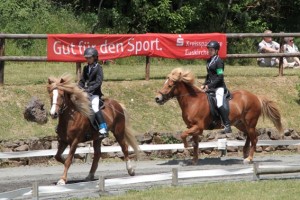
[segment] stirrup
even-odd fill
[[[232,130],[230,126],[225,126],[224,131],[225,135],[227,133],[232,133]]]
[[[107,137],[108,137],[108,131],[104,128],[103,128],[99,130],[99,139],[103,139]]]

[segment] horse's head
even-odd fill
[[[63,110],[65,107],[65,92],[57,87],[56,82],[53,78],[48,78],[48,85],[47,89],[50,97],[51,107],[50,111],[50,115],[53,119],[57,118],[59,114],[63,112]],[[64,79],[62,79],[61,78],[60,83],[64,83]]]
[[[195,78],[193,74],[192,74],[190,70],[185,70],[181,68],[176,68],[171,71],[171,72],[167,77],[167,79],[164,84],[163,87],[158,93],[155,98],[156,103],[160,104],[161,105],[168,101],[170,99],[174,97],[179,96],[183,92],[180,86],[184,85],[184,84],[192,86],[194,83]]]
[[[170,99],[176,96],[177,91],[176,90],[176,86],[177,82],[172,80],[168,77],[163,86],[163,87],[158,93],[155,98],[156,103],[162,105]]]

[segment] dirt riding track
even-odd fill
[[[54,185],[62,173],[63,169],[63,165],[56,165],[54,166],[26,166],[11,168],[6,168],[0,169],[0,176],[1,180],[0,185],[0,192],[10,191],[22,188],[31,187],[33,182],[37,181],[40,186]],[[136,176],[164,173],[171,173],[172,168],[178,168],[179,172],[183,171],[200,170],[222,169],[233,170],[243,169],[251,167],[253,165],[244,165],[241,157],[226,157],[216,158],[208,158],[200,159],[197,166],[190,166],[186,165],[186,161],[180,160],[168,160],[146,161],[140,161],[136,163]],[[103,175],[108,179],[120,177],[129,177],[125,168],[125,163],[121,162],[105,162],[100,165],[96,174],[96,177]],[[285,155],[271,155],[257,156],[254,161],[260,164],[277,165],[299,164],[300,156],[295,154]],[[249,174],[229,176],[185,179],[179,179],[179,185],[205,182],[212,181],[223,181],[252,180],[254,174],[250,173]],[[137,189],[144,189],[156,185],[170,185],[172,181],[159,181],[155,182],[142,183],[126,185],[110,186],[106,187],[106,191],[111,194],[118,194],[128,190]],[[89,162],[88,164],[75,164],[71,166],[69,176],[68,184],[82,182],[88,173],[90,166]],[[99,193],[95,190],[90,190],[88,191],[82,191],[66,193],[58,195],[43,197],[40,199],[66,198],[79,197],[98,197]],[[300,174],[281,174],[279,175],[265,175],[261,177],[262,179],[275,178],[300,178]]]

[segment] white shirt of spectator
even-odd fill
[[[276,50],[279,50],[280,46],[278,42],[272,41],[269,43],[263,40],[259,43],[258,52],[261,53],[267,53],[265,52],[264,51],[264,47],[268,47]],[[275,66],[276,64],[276,58],[274,57],[275,58],[271,57],[273,58],[260,58],[259,61],[260,65],[263,66]]]
[[[285,44],[284,47],[284,52],[287,53],[295,53],[299,52],[298,47],[294,44],[292,44],[292,46],[288,44]],[[294,61],[293,57],[286,57],[288,63],[289,63]]]

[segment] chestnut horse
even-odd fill
[[[66,184],[68,170],[72,162],[78,143],[85,142],[89,140],[93,140],[94,156],[91,168],[86,180],[93,180],[95,172],[96,171],[101,154],[101,140],[98,139],[99,135],[98,131],[94,129],[89,119],[93,114],[90,105],[90,101],[87,94],[74,83],[70,75],[64,75],[60,78],[49,77],[47,88],[51,101],[51,109],[50,114],[52,118],[58,118],[59,122],[57,127],[58,141],[58,150],[55,156],[56,160],[64,164],[64,172],[57,184],[62,185]],[[128,119],[125,108],[115,100],[111,99],[106,99],[104,102],[105,107],[102,111],[110,131],[112,131],[124,154],[124,158],[129,175],[134,175],[135,171],[134,167],[132,165],[128,156],[128,144],[132,147],[137,157],[138,156],[139,148],[136,139],[132,133],[128,123]],[[62,154],[68,145],[70,145],[70,150],[66,159],[62,158]]]
[[[170,99],[172,98],[176,98],[182,111],[182,117],[188,129],[182,133],[181,137],[185,148],[188,148],[187,137],[189,136],[193,136],[193,150],[194,152],[192,161],[195,165],[198,161],[198,149],[199,137],[203,132],[203,130],[207,130],[212,120],[208,99],[206,93],[194,85],[195,77],[189,70],[184,70],[180,68],[175,68],[167,77],[167,79],[162,88],[157,95],[155,99],[158,104],[162,105]],[[258,120],[261,115],[266,116],[271,120],[279,132],[283,132],[281,121],[281,116],[279,110],[274,102],[263,97],[259,97],[245,90],[238,90],[231,93],[233,98],[229,101],[230,111],[229,117],[231,124],[241,131],[247,134],[247,138],[244,147],[243,147],[244,163],[251,163],[253,160],[253,156],[256,149],[257,137],[256,127]],[[221,128],[221,124],[220,121],[216,128]],[[251,141],[251,147],[249,153],[249,147]]]

